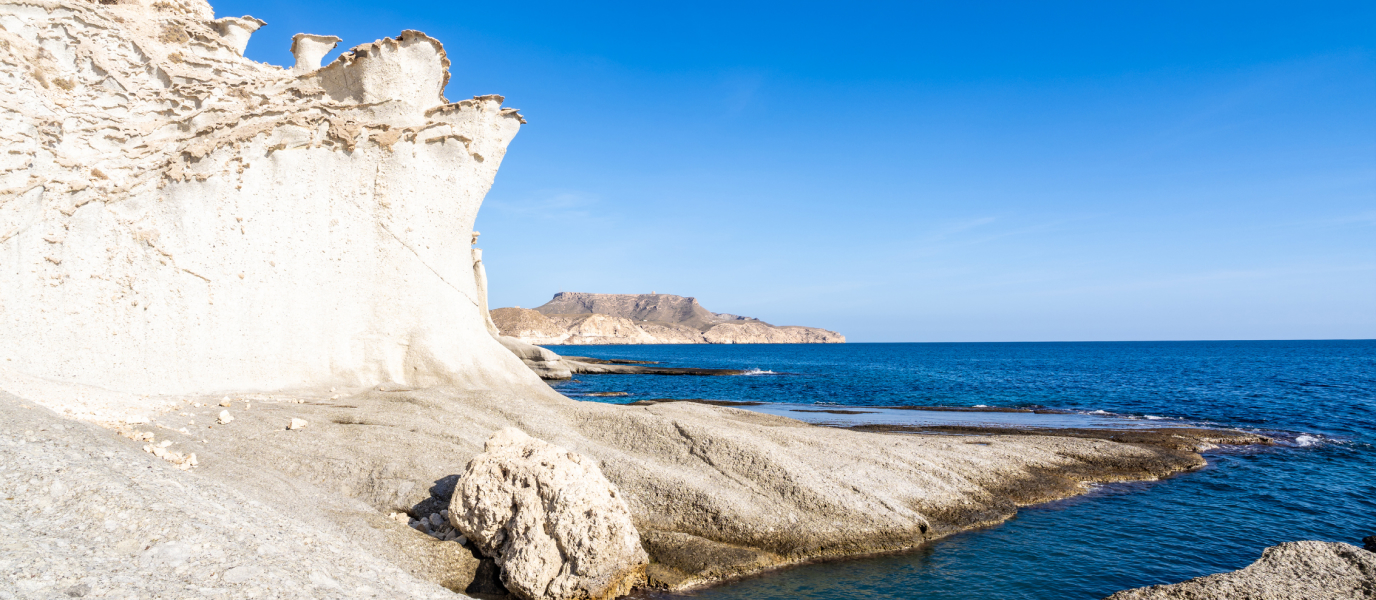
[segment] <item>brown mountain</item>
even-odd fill
[[[668,294],[598,294],[575,292],[560,292],[549,302],[535,309],[503,308],[492,311],[493,320],[503,335],[517,338],[528,343],[542,345],[724,343],[844,343],[845,337],[835,332],[816,328],[793,326],[774,326],[758,319],[726,313],[715,313],[700,305],[695,298]]]

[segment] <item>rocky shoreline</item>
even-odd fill
[[[1241,570],[1202,577],[1176,584],[1152,586],[1122,591],[1109,596],[1106,600],[1230,600],[1242,598],[1261,600],[1347,600],[1376,598],[1376,550],[1335,542],[1301,541],[1281,544],[1264,550],[1260,559]]]
[[[511,426],[593,458],[625,497],[649,558],[644,585],[652,589],[681,590],[813,560],[906,550],[952,533],[1006,520],[1021,506],[1084,493],[1090,483],[1163,478],[1201,466],[1205,459],[1190,449],[1163,444],[1052,436],[1042,432],[962,432],[960,436],[850,430],[817,426],[729,407],[690,402],[644,402],[626,405],[574,402],[550,393],[522,402],[504,394],[386,387],[312,394],[239,395],[193,400],[127,430],[135,436],[105,432],[103,445],[152,469],[172,469],[183,479],[156,492],[179,497],[207,481],[287,515],[306,503],[322,508],[310,519],[365,545],[372,555],[398,566],[411,578],[457,591],[492,589],[495,569],[471,546],[432,523],[430,516],[446,510],[464,464],[481,451],[491,431]],[[200,464],[189,472],[143,451],[146,440],[147,433],[176,453],[196,452]],[[68,422],[11,396],[3,417],[42,413],[53,423]],[[1220,434],[1193,432],[1195,442],[1216,443]],[[293,418],[310,425],[289,430]],[[430,527],[414,527],[423,517]]]
[[[688,376],[723,376],[744,375],[746,370],[733,369],[661,367],[651,361],[618,361],[576,356],[561,356],[549,350],[506,336],[499,336],[498,341],[516,356],[539,377],[546,380],[560,380],[569,379],[576,374],[622,374]]]

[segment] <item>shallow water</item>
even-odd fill
[[[584,399],[622,403],[651,398],[687,398],[858,407],[933,405],[1017,407],[1042,406],[1133,420],[1151,425],[1206,424],[1255,430],[1278,436],[1278,447],[1209,453],[1209,467],[1159,482],[1105,485],[1089,495],[1026,509],[1005,524],[948,537],[911,552],[793,567],[685,595],[703,599],[836,598],[875,599],[905,598],[1020,599],[1100,598],[1123,588],[1177,581],[1242,567],[1257,559],[1264,547],[1287,541],[1310,539],[1355,543],[1376,528],[1376,341],[1287,341],[1283,342],[1202,342],[552,347],[562,354],[659,361],[667,366],[754,369],[762,373],[735,377],[585,376],[555,386],[572,397],[591,392],[628,392],[628,396]]]
[[[960,411],[946,411],[933,407],[916,410],[888,407],[849,407],[842,409],[838,407],[788,403],[742,403],[738,408],[780,416],[817,424],[841,427],[868,424],[923,426],[967,425],[972,426],[1054,428],[1106,428],[1119,429],[1165,426],[1162,420],[1076,411],[1037,412]]]

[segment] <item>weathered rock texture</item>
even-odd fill
[[[70,0],[2,0],[0,6],[0,219],[0,383],[28,396],[45,396],[50,383],[87,386],[138,395],[400,382],[415,385],[449,384],[475,388],[529,385],[534,379],[488,333],[479,259],[470,249],[472,222],[509,144],[524,120],[497,95],[450,103],[442,97],[450,63],[439,42],[415,30],[355,48],[323,68],[314,68],[335,39],[328,36],[297,36],[297,65],[291,71],[245,59],[241,50],[262,22],[249,17],[216,19],[204,0],[97,2]]]
[[[397,511],[426,516],[448,507],[455,481],[493,432],[510,426],[592,460],[621,492],[652,561],[646,573],[651,586],[679,588],[813,559],[910,548],[952,532],[1009,518],[1020,506],[1081,493],[1093,482],[1157,478],[1204,465],[1201,456],[1189,450],[1108,440],[1016,435],[949,436],[869,433],[828,428],[743,410],[689,403],[626,406],[572,401],[548,390],[523,392],[384,386],[317,394],[231,395],[232,424],[215,425],[222,396],[213,396],[203,408],[186,404],[137,428],[195,449],[200,465],[191,474],[253,487],[267,500],[282,502],[285,510],[301,506],[297,497],[281,496],[278,488],[309,485],[361,501],[382,515]],[[477,568],[473,557],[455,557],[469,562],[414,570],[443,583],[471,576]],[[312,425],[296,432],[283,428],[289,418],[305,419]],[[430,547],[405,545],[388,557]],[[379,551],[410,541],[388,538]]]
[[[517,429],[507,428],[495,432],[485,445],[484,452],[469,462],[455,489],[449,510],[450,521],[483,553],[496,559],[505,588],[524,599],[611,599],[629,592],[632,587],[643,582],[647,558],[629,510],[615,486],[606,479],[593,460],[529,436]]]
[[[816,328],[793,326],[774,326],[754,318],[708,311],[693,298],[664,294],[625,295],[560,292],[549,302],[535,309],[503,308],[492,311],[492,318],[502,333],[528,343],[544,345],[627,344],[664,344],[803,343],[844,343],[845,337],[835,332]]]
[[[413,551],[416,560],[395,560],[397,552],[380,551],[387,537],[416,538],[407,543],[427,548],[444,546],[381,516],[357,500],[311,490],[305,481],[286,482],[273,472],[259,472],[257,484],[273,490],[268,496],[234,482],[188,474],[140,450],[137,443],[92,425],[68,420],[48,410],[0,391],[0,538],[0,598],[48,599],[67,598],[462,598],[435,584],[434,570],[416,567],[426,550]],[[328,516],[348,515],[352,527],[341,527]],[[198,443],[180,437],[176,449]],[[470,567],[464,583],[473,578]]]
[[[1152,586],[1119,592],[1110,596],[1108,600],[1348,600],[1376,598],[1376,554],[1348,544],[1313,541],[1283,543],[1266,549],[1259,560],[1241,570],[1202,577],[1177,584]]]

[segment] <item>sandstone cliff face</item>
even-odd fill
[[[472,223],[509,144],[524,120],[494,95],[449,104],[442,96],[450,65],[440,42],[414,31],[354,48],[323,68],[318,63],[337,38],[299,34],[293,45],[298,63],[289,70],[244,59],[241,52],[261,22],[250,17],[216,19],[204,0],[100,2],[0,1],[0,135],[6,149],[0,165],[0,384],[35,398],[54,381],[146,395],[396,382],[484,387],[530,383],[532,376],[488,334],[480,256],[470,249]]]
[[[626,295],[560,292],[548,303],[534,309],[502,308],[491,312],[493,321],[503,334],[531,344],[552,345],[639,344],[826,343],[844,343],[845,337],[835,332],[816,328],[793,326],[774,326],[754,318],[708,311],[693,298],[664,294]]]

